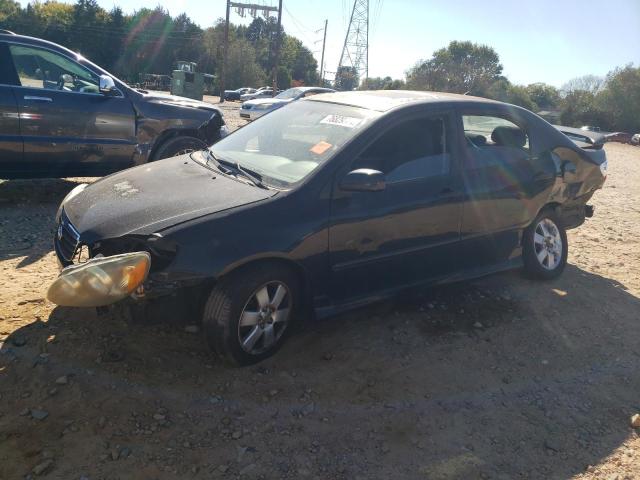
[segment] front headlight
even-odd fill
[[[114,256],[94,258],[82,264],[65,268],[49,288],[47,297],[51,302],[61,306],[88,307],[106,306],[123,299],[132,294],[145,280],[149,271],[151,260],[150,255],[146,252],[134,252]]]
[[[89,184],[84,183],[78,185],[69,192],[64,198],[60,204],[57,211],[55,219],[57,224],[59,222],[62,211],[64,204],[82,192]]]

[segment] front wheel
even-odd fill
[[[523,259],[526,273],[532,277],[545,280],[556,278],[560,275],[566,266],[568,250],[566,231],[553,211],[547,210],[540,213],[524,233],[523,240]]]
[[[212,291],[205,305],[203,320],[203,329],[209,345],[221,358],[231,364],[239,366],[256,363],[272,355],[280,348],[291,329],[292,320],[299,306],[299,288],[297,275],[286,267],[274,264],[264,264],[242,270],[222,280]]]

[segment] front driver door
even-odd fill
[[[99,174],[131,166],[136,145],[135,132],[135,114],[130,100],[118,92],[114,95],[103,95],[98,90],[99,76],[74,60],[49,49],[19,44],[9,44],[9,50],[17,73],[19,86],[14,87],[14,94],[18,104],[21,132],[24,144],[24,170],[29,173],[60,175]]]
[[[387,122],[391,125],[337,178],[332,201],[332,214],[329,238],[333,296],[338,302],[353,301],[404,286],[443,276],[456,270],[455,249],[458,241],[462,199],[457,174],[457,149],[453,141],[451,116],[448,112],[430,115],[424,114],[401,121]],[[339,181],[345,173],[358,168],[369,168],[381,171],[386,175],[386,189],[378,192],[346,192],[339,189]]]

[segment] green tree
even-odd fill
[[[586,124],[599,126],[607,129],[610,124],[609,114],[605,111],[601,110],[596,104],[596,97],[593,92],[584,90],[574,90],[567,95],[564,99],[560,120],[563,125],[578,127]]]
[[[388,76],[386,77],[371,77],[362,81],[361,85],[359,86],[359,90],[397,90],[405,88],[405,82],[402,80],[395,80]]]
[[[359,84],[359,77],[357,72],[354,67],[342,66],[338,68],[336,73],[334,85],[335,89],[339,90],[348,91],[354,90]]]
[[[606,78],[605,87],[596,95],[595,102],[598,110],[607,112],[608,116],[607,119],[610,123],[607,128],[614,130],[633,132],[640,132],[640,68],[635,68],[631,65],[621,68],[619,68],[609,73]]]
[[[553,109],[558,108],[560,101],[560,95],[558,89],[550,85],[543,83],[534,83],[528,85],[526,88],[528,94],[531,100],[536,104],[539,109]]]
[[[520,106],[535,112],[538,108],[531,98],[526,87],[512,84],[509,80],[504,77],[500,77],[486,89],[485,96],[492,99]]]
[[[496,51],[489,46],[476,44],[468,41],[452,41],[447,47],[436,51],[430,59],[420,61],[407,72],[407,86],[412,89],[441,91],[459,93],[470,93],[474,95],[483,95],[487,90],[500,76],[503,69]]]
[[[0,22],[5,22],[14,17],[21,11],[20,5],[18,2],[11,0],[0,0]]]

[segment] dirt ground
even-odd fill
[[[0,478],[117,479],[309,478],[314,479],[640,479],[640,439],[629,423],[640,407],[640,148],[614,144],[606,146],[611,172],[603,190],[595,194],[596,216],[569,234],[570,262],[562,278],[547,284],[529,281],[516,271],[466,283],[409,294],[319,323],[306,325],[276,356],[257,366],[236,370],[219,364],[192,325],[196,319],[170,317],[143,326],[118,315],[98,316],[91,310],[56,308],[44,300],[45,290],[58,272],[51,245],[56,207],[65,193],[82,179],[0,183]]]

